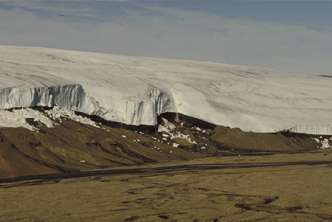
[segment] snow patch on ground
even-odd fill
[[[37,124],[41,124],[49,128],[51,128],[59,122],[61,122],[63,118],[69,119],[80,123],[100,128],[99,127],[98,124],[88,118],[78,115],[73,111],[57,107],[51,109],[46,111],[45,112],[29,108],[16,109],[10,110],[0,110],[0,127],[4,127],[15,128],[22,127],[34,131],[38,131],[38,128],[30,123],[29,124],[29,119]]]
[[[30,130],[36,130],[36,128],[28,123],[25,119],[32,119],[35,121],[41,122],[43,124],[47,127],[53,127],[53,122],[49,118],[39,111],[28,108],[23,108],[25,109],[16,109],[11,111],[5,110],[0,110],[0,127],[7,127],[14,128],[21,127],[26,128]]]
[[[323,149],[325,149],[332,148],[332,137],[329,138],[320,136],[321,137],[317,137],[313,138],[316,143],[318,144],[318,148]]]
[[[89,118],[78,115],[73,111],[71,110],[61,108],[56,106],[51,109],[46,111],[46,113],[51,119],[56,121],[61,122],[63,117],[64,118],[69,119],[83,124],[93,126],[99,128],[98,124],[90,119]]]
[[[170,133],[170,139],[172,140],[177,139],[181,139],[185,140],[190,143],[192,144],[196,144],[198,143],[189,136],[189,135],[179,132],[174,132],[176,133]]]
[[[174,148],[178,148],[180,144],[174,143],[172,145]]]
[[[188,135],[176,130],[176,126],[175,125],[164,118],[162,118],[162,122],[158,125],[158,133],[161,133],[162,139],[163,140],[165,141],[177,139],[182,139],[192,144],[196,144],[198,143],[194,140]],[[179,145],[175,145],[176,147]]]

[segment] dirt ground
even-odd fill
[[[59,173],[124,166],[135,166],[154,163],[165,163],[174,161],[191,160],[206,157],[264,153],[290,153],[314,151],[319,150],[319,145],[311,135],[299,135],[295,134],[287,135],[280,133],[252,133],[220,126],[216,127],[208,123],[192,118],[183,116],[181,122],[176,122],[172,116],[168,116],[167,124],[163,123],[166,130],[160,132],[153,127],[140,127],[118,126],[113,123],[105,122],[100,122],[100,128],[93,127],[69,120],[64,120],[53,128],[48,128],[37,122],[33,122],[39,130],[34,132],[23,128],[0,128],[0,177],[13,177],[38,174]],[[175,128],[170,129],[170,125]]]
[[[170,172],[162,174],[148,173],[140,175],[103,176],[38,183],[26,183],[0,184],[0,222],[18,221],[41,222],[46,221],[57,222],[61,221],[76,222],[80,221],[117,222],[181,221],[196,222],[209,221],[213,222],[256,221],[274,221],[305,222],[332,221],[332,166],[328,164],[314,165],[303,165],[271,167],[223,169],[213,170],[197,170],[189,172]],[[191,164],[198,163],[246,163],[318,160],[332,160],[332,153],[326,152],[318,153],[294,154],[285,154],[265,156],[223,157],[205,158],[186,162]]]
[[[160,122],[166,130],[160,131],[152,127],[129,127],[101,121],[100,128],[85,125],[69,120],[64,120],[53,128],[47,128],[37,122],[33,122],[39,130],[31,131],[21,128],[0,128],[0,222],[22,221],[27,222],[151,222],[157,221],[202,222],[280,221],[301,222],[332,221],[332,151],[319,149],[319,144],[312,135],[295,135],[282,132],[266,134],[252,133],[209,124],[183,115],[180,122],[174,121],[175,117],[169,114]],[[3,183],[13,179],[16,183]],[[79,175],[75,180],[71,175]],[[45,174],[52,174],[47,179]],[[30,180],[34,176],[39,179]]]

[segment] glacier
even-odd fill
[[[285,130],[301,133],[332,135],[332,78],[317,75],[282,73],[265,68],[196,61],[123,56],[107,54],[32,47],[0,46],[0,109],[5,110],[13,108],[26,108],[38,106],[53,107],[58,107],[91,115],[96,115],[106,120],[124,123],[130,125],[156,125],[158,116],[163,113],[174,112],[197,118],[211,123],[254,132],[275,132]],[[7,125],[0,122],[1,126]]]

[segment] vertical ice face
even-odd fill
[[[68,110],[72,110],[90,114],[98,115],[107,118],[107,111],[102,107],[98,106],[98,103],[94,103],[94,100],[88,96],[81,85],[77,84],[72,84],[68,85],[64,85],[44,87],[28,88],[8,88],[0,89],[0,109],[5,109],[25,107],[60,107]],[[124,112],[120,113],[119,117],[122,119],[122,122],[130,125],[156,125],[158,115],[169,111],[173,111],[173,107],[172,98],[166,93],[155,87],[150,87],[146,91],[146,95],[143,97],[134,99],[129,99],[119,102],[125,105]],[[109,104],[113,104],[111,100]],[[118,103],[116,100],[114,104]]]
[[[132,125],[153,125],[157,124],[157,118],[160,114],[168,112],[174,112],[174,106],[172,97],[167,93],[155,87],[147,87],[147,89],[144,97],[134,101],[129,100],[125,101],[126,106],[125,111],[125,123]]]
[[[37,107],[35,106],[50,107],[59,106],[65,108],[79,111],[84,110],[87,102],[86,94],[81,85],[75,84],[71,85],[64,85],[43,87],[29,88],[20,87],[6,88],[0,89],[0,109],[6,109],[22,107]]]

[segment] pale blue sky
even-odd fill
[[[204,60],[229,63],[266,66],[285,71],[332,74],[332,1],[276,0],[125,0],[0,0],[0,44],[39,46],[114,53],[118,54]]]

